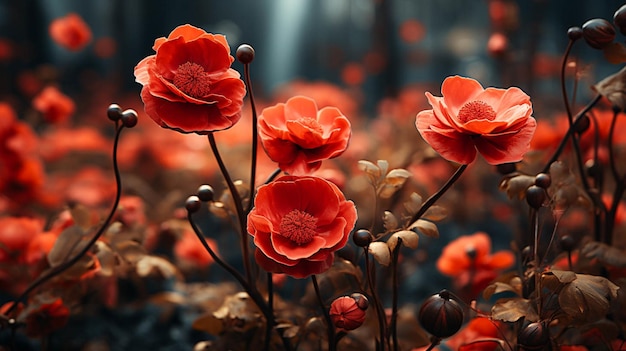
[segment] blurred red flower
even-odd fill
[[[214,35],[187,24],[175,28],[167,38],[162,37],[155,40],[153,48],[157,53],[145,58],[136,65],[134,72],[137,82],[143,85],[141,95],[146,113],[157,123],[163,127],[186,133],[193,132],[203,134],[232,127],[240,118],[246,89],[239,73],[230,67],[234,59],[231,55],[228,43],[223,35]]]
[[[336,107],[325,107],[319,110],[314,100],[303,96],[296,96],[286,101],[264,109],[258,120],[260,139],[267,154],[286,173],[299,175],[312,173],[320,167],[323,160],[336,157],[343,153],[348,146],[351,134],[350,122]]]
[[[54,331],[63,327],[68,322],[70,310],[63,304],[62,299],[58,298],[55,300],[50,302],[37,304],[39,303],[29,305],[23,312],[25,314],[26,334],[31,337],[39,337],[47,335]]]
[[[357,219],[356,208],[352,202],[346,200],[342,192],[332,183],[321,178],[309,176],[304,177],[284,176],[271,183],[259,187],[256,197],[255,206],[249,214],[247,229],[257,247],[255,255],[257,263],[268,272],[283,273],[299,279],[326,271],[334,262],[334,253],[345,245]]]
[[[49,27],[49,33],[52,39],[59,45],[71,51],[78,51],[85,47],[92,39],[91,29],[89,27],[79,15],[75,13],[70,13],[65,16],[58,18],[52,21]]]
[[[426,96],[433,109],[422,111],[416,116],[416,126],[425,141],[444,158],[462,164],[470,164],[475,158],[477,149],[489,164],[498,164],[520,161],[527,150],[536,126],[535,118],[531,117],[532,107],[529,96],[515,86],[507,89],[489,88],[485,89],[474,79],[457,76],[445,78],[441,88],[442,97],[435,97],[426,91]]]
[[[192,263],[198,267],[206,267],[212,264],[214,260],[201,244],[191,228],[186,228],[182,233],[182,237],[177,241],[174,247],[174,254],[180,259]],[[219,255],[217,248],[217,243],[213,239],[205,238],[210,247],[215,253]]]
[[[22,261],[21,257],[32,240],[43,231],[43,221],[38,219],[23,217],[2,217],[0,220],[0,262],[6,263]]]
[[[57,88],[53,86],[48,86],[41,91],[33,100],[33,107],[39,112],[43,114],[45,120],[49,123],[56,124],[66,122],[75,111],[75,105],[72,99],[64,94]]]
[[[437,261],[437,268],[442,274],[456,278],[454,283],[461,287],[465,287],[471,284],[470,288],[472,294],[480,291],[486,287],[497,275],[498,271],[511,267],[515,261],[514,255],[508,251],[501,251],[491,254],[491,241],[488,235],[483,232],[477,232],[471,235],[462,236],[450,242],[443,250],[442,254]]]

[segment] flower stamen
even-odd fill
[[[316,234],[316,227],[317,218],[316,218],[308,213],[297,209],[294,209],[283,217],[280,224],[279,233],[282,236],[292,241],[298,245],[303,245],[311,242]]]
[[[323,133],[323,129],[319,122],[315,118],[307,117],[303,117],[299,119],[296,121],[308,129],[316,133],[321,134]]]
[[[173,80],[174,85],[187,95],[196,98],[201,98],[207,95],[210,90],[210,80],[209,75],[201,65],[191,62],[185,62],[179,66]]]
[[[486,120],[493,121],[496,117],[496,113],[492,107],[488,104],[482,101],[478,100],[474,100],[467,103],[460,109],[458,114],[458,118],[462,123],[466,123],[471,120]]]

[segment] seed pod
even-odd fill
[[[255,56],[255,51],[253,47],[248,44],[243,44],[238,47],[238,48],[236,52],[236,56],[238,61],[244,64],[248,64],[252,62]]]
[[[583,34],[583,32],[582,28],[578,27],[570,27],[567,32],[567,35],[570,40],[574,41],[579,39],[582,38]]]
[[[546,197],[545,190],[537,185],[533,185],[526,190],[526,199],[528,204],[534,209],[538,209],[542,206],[544,201]]]
[[[582,29],[583,33],[583,37],[589,46],[596,49],[601,49],[612,43],[615,38],[616,34],[615,29],[611,23],[604,19],[596,18],[588,21],[583,24]]]
[[[551,185],[551,177],[549,174],[545,173],[540,173],[536,175],[535,180],[535,185],[541,188],[546,189]]]
[[[576,245],[576,241],[575,240],[572,236],[568,235],[564,235],[559,238],[559,245],[562,250],[569,252],[573,251]]]
[[[463,310],[458,302],[450,298],[449,293],[443,289],[440,293],[433,295],[426,299],[419,310],[418,319],[424,329],[437,338],[445,338],[454,335],[462,326],[464,318]]]
[[[529,324],[520,331],[518,335],[518,342],[523,350],[543,350],[545,346],[547,346],[550,340],[549,335],[549,329],[544,323],[540,322],[535,322]]]
[[[186,210],[190,213],[194,213],[198,211],[201,207],[201,202],[198,196],[189,196],[185,202],[185,206]]]
[[[358,301],[352,296],[343,296],[336,299],[332,302],[329,313],[333,323],[337,328],[345,330],[353,330],[361,326],[365,319],[368,303],[364,303],[368,300],[361,294],[359,294]],[[366,308],[362,308],[363,305]]]
[[[214,197],[214,191],[212,187],[210,185],[204,184],[199,187],[197,191],[197,195],[200,200],[204,202],[208,202],[213,201]]]
[[[364,229],[360,229],[353,233],[352,237],[353,241],[357,246],[362,247],[367,247],[372,241],[373,240],[372,235],[369,230]]]
[[[619,30],[622,35],[626,35],[626,5],[623,5],[616,11],[613,18],[613,22],[614,24]]]

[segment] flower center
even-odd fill
[[[471,120],[475,120],[479,119],[493,121],[496,117],[496,113],[492,107],[488,104],[482,101],[476,100],[467,103],[460,109],[458,114],[458,118],[462,123],[466,123]]]
[[[297,120],[301,125],[302,125],[312,131],[319,134],[323,134],[323,128],[315,118],[307,117],[303,117]]]
[[[317,233],[316,232],[316,224],[317,220],[318,219],[306,212],[294,209],[283,217],[280,224],[280,234],[299,245],[303,245],[309,243]]]
[[[187,62],[180,65],[177,70],[173,80],[174,85],[186,94],[195,98],[200,98],[206,96],[210,90],[210,80],[209,75],[202,66],[191,62]]]

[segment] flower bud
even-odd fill
[[[543,350],[545,346],[549,344],[549,330],[545,324],[540,322],[535,322],[529,324],[520,331],[518,335],[518,342],[523,350]]]
[[[107,110],[107,114],[108,118],[112,121],[116,121],[120,119],[122,115],[122,111],[121,107],[117,104],[111,104],[108,108]]]
[[[329,313],[332,321],[336,328],[347,330],[353,330],[361,326],[365,320],[366,310],[369,304],[366,297],[361,294],[354,294],[350,296],[343,296],[336,299],[332,302]],[[358,300],[353,297],[355,295],[359,295]]]
[[[613,22],[614,24],[619,30],[622,35],[626,35],[626,5],[623,5],[616,11],[613,18]]]
[[[545,191],[543,188],[535,185],[529,187],[526,191],[526,199],[528,204],[535,209],[541,208],[546,197]]]
[[[352,239],[355,244],[360,247],[366,247],[371,243],[373,239],[371,234],[369,230],[364,229],[360,229],[353,233]]]
[[[604,19],[596,18],[588,21],[584,23],[582,27],[583,33],[583,37],[588,45],[596,49],[601,49],[613,42],[616,35],[615,30],[611,23]]]
[[[570,27],[567,32],[567,35],[570,40],[575,41],[583,37],[583,32],[582,28],[578,27]]]
[[[564,235],[559,238],[559,247],[565,251],[569,252],[573,251],[576,246],[576,242],[574,238],[570,235]]]
[[[540,173],[536,175],[535,180],[535,185],[541,188],[546,189],[551,185],[551,177],[549,174],[545,173]]]
[[[203,185],[202,185],[198,188],[197,193],[198,198],[202,201],[207,202],[213,201],[214,197],[214,189],[209,185],[205,184]]]
[[[439,293],[431,296],[425,300],[420,309],[418,316],[419,321],[425,330],[437,338],[446,338],[456,333],[462,326],[464,318],[463,309],[457,301],[450,299],[450,295],[445,289]]]
[[[254,58],[255,54],[255,51],[253,47],[247,44],[243,44],[238,47],[236,54],[237,60],[243,64],[248,64],[252,62]]]
[[[131,128],[135,126],[137,124],[138,120],[137,112],[131,109],[127,109],[122,113],[121,118],[123,125],[127,128]]]
[[[189,196],[185,202],[185,206],[186,210],[190,213],[194,213],[198,211],[201,207],[201,202],[198,196]]]

